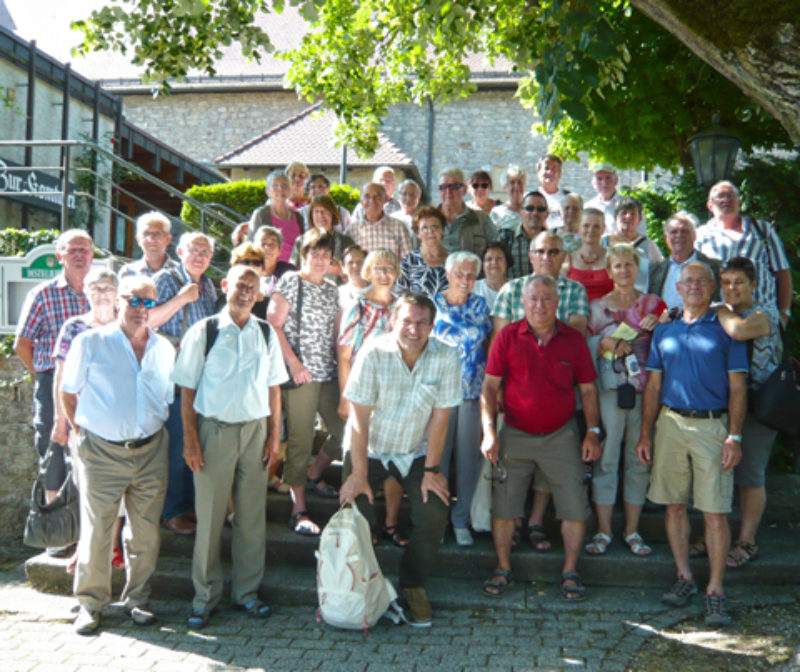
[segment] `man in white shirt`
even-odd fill
[[[106,327],[81,333],[73,342],[65,363],[61,389],[61,402],[70,425],[77,438],[77,470],[80,493],[81,526],[74,589],[81,606],[74,626],[78,634],[90,634],[99,628],[101,611],[111,600],[111,568],[110,557],[113,526],[124,494],[128,520],[124,534],[127,582],[120,598],[136,625],[151,625],[157,620],[147,606],[150,593],[149,580],[156,566],[160,543],[159,522],[167,484],[167,433],[164,426],[174,391],[169,377],[174,361],[174,349],[165,338],[157,335],[147,325],[148,313],[155,304],[156,291],[153,281],[145,276],[134,276],[121,281],[117,301],[118,321]]]
[[[617,191],[618,175],[615,167],[608,163],[600,163],[595,166],[593,171],[592,186],[597,193],[596,197],[590,200],[585,204],[585,208],[595,208],[600,210],[604,213],[606,229],[606,234],[616,233],[615,210],[620,197]],[[640,233],[646,233],[646,229]]]
[[[716,283],[712,301],[719,301],[719,274],[720,262],[706,256],[695,248],[697,220],[695,216],[685,211],[680,211],[671,217],[664,225],[664,239],[671,253],[669,258],[653,264],[649,271],[649,291],[661,297],[670,309],[674,308],[683,309],[683,299],[677,287],[681,271],[689,262],[700,261],[708,265],[713,271]]]
[[[560,205],[563,198],[571,192],[559,187],[562,171],[562,160],[554,154],[544,154],[537,163],[537,176],[540,182],[539,190],[546,198],[549,212],[547,229],[556,229],[563,226],[560,211]]]
[[[400,564],[399,581],[403,597],[410,612],[409,624],[415,627],[431,627],[432,611],[424,586],[436,557],[446,522],[450,496],[440,465],[451,407],[461,404],[461,370],[457,350],[430,336],[436,315],[435,304],[425,295],[411,293],[399,298],[394,309],[393,332],[373,339],[359,352],[343,395],[352,403],[345,434],[345,480],[340,491],[340,502],[356,502],[374,528],[373,489],[391,475],[401,482],[411,502],[413,530]]]
[[[194,474],[197,523],[192,572],[195,593],[192,612],[187,622],[193,630],[205,627],[221,599],[224,583],[219,551],[228,498],[233,489],[236,515],[233,524],[233,559],[231,598],[234,607],[258,619],[270,615],[270,607],[259,599],[257,591],[263,575],[266,546],[266,498],[268,478],[267,461],[279,456],[281,402],[279,385],[288,379],[277,337],[271,327],[251,315],[259,287],[259,276],[252,267],[234,265],[220,285],[227,296],[227,308],[215,316],[202,320],[190,328],[183,340],[172,378],[181,388],[185,461]]]

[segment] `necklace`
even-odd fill
[[[598,262],[603,255],[602,250],[594,256],[588,257],[581,252],[578,253],[581,260],[584,264],[588,266],[592,266]]]

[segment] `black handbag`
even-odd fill
[[[636,407],[636,389],[629,381],[629,374],[623,357],[615,357],[613,364],[613,370],[618,373],[625,373],[625,382],[618,385],[616,389],[617,393],[617,406],[621,409],[628,410]]]
[[[23,540],[26,545],[38,548],[57,548],[67,546],[78,540],[80,531],[79,498],[78,490],[72,478],[72,465],[68,462],[65,479],[55,498],[46,504],[44,477],[43,469],[37,477],[32,489],[29,513],[25,525]]]
[[[757,389],[748,391],[748,402],[750,415],[758,422],[773,429],[791,434],[797,434],[800,429],[800,364],[794,357],[782,361],[776,370]]]

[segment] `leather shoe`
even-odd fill
[[[162,520],[163,527],[177,534],[185,536],[189,536],[195,533],[196,529],[196,524],[190,520],[187,514],[174,518]]]

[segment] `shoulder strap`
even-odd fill
[[[765,245],[768,245],[768,243],[765,231],[763,230],[755,217],[749,217],[750,221],[758,236]]]
[[[214,315],[206,319],[205,330],[206,328],[206,340],[204,353],[204,357],[206,359],[215,342],[219,332],[219,319],[218,315]]]
[[[214,315],[206,319],[205,330],[206,328],[206,340],[204,353],[204,357],[207,358],[217,338],[219,331],[219,315]],[[264,320],[254,317],[260,328],[267,348],[269,347],[270,335],[270,328],[268,323]]]

